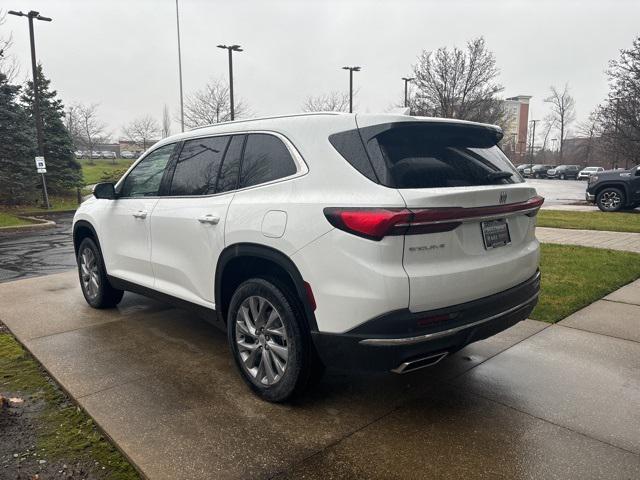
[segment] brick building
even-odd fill
[[[527,95],[519,95],[514,97],[510,97],[504,100],[504,104],[508,117],[508,121],[505,126],[504,133],[503,148],[515,164],[525,163],[525,159],[527,152],[527,137],[529,117],[529,102],[532,97]]]

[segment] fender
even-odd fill
[[[214,291],[215,301],[215,305],[221,305],[222,276],[228,263],[235,258],[242,257],[254,257],[268,260],[276,264],[287,272],[295,287],[295,292],[300,300],[311,331],[318,331],[315,315],[307,299],[307,294],[303,279],[298,269],[292,260],[285,254],[273,248],[257,244],[249,243],[238,243],[226,247],[220,254],[216,267]],[[217,308],[218,314],[221,315],[221,309]]]
[[[93,225],[89,222],[85,220],[79,220],[74,223],[73,228],[72,236],[73,240],[75,254],[77,255],[78,250],[79,246],[76,241],[76,235],[78,228],[82,227],[87,228],[91,231],[94,239],[102,255],[100,242],[96,231]]]

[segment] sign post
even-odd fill
[[[45,160],[43,156],[36,156],[35,159],[37,174],[41,174],[42,180],[43,193],[47,209],[50,209],[48,194],[46,184],[46,180],[45,176],[46,172],[46,165]]]

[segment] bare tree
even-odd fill
[[[19,73],[19,65],[15,56],[8,53],[13,44],[13,37],[11,33],[6,36],[0,36],[0,73],[6,76],[8,84],[13,82]],[[0,28],[6,21],[6,13],[0,10]]]
[[[497,96],[505,89],[496,81],[499,74],[494,54],[486,48],[484,37],[479,37],[467,43],[466,50],[442,47],[435,51],[423,51],[414,67],[416,93],[412,99],[411,110],[413,114],[451,118],[456,118],[495,124],[504,124],[506,114],[502,100]]]
[[[88,149],[90,162],[93,163],[93,153],[97,144],[105,140],[108,135],[106,132],[106,124],[99,120],[98,115],[98,108],[99,104],[87,104],[77,103],[69,109],[67,116],[67,125],[71,127],[69,130],[75,138],[74,141]]]
[[[349,108],[349,94],[336,91],[334,91],[316,96],[307,96],[301,109],[306,112],[336,111],[337,112],[348,112]],[[354,92],[354,99],[357,93],[358,92]]]
[[[137,145],[142,146],[143,150],[146,150],[148,142],[158,136],[160,132],[160,129],[157,121],[152,117],[148,115],[136,119],[123,127],[123,132],[125,137]]]
[[[544,99],[544,101],[551,104],[551,114],[557,125],[559,132],[559,158],[562,162],[563,154],[563,144],[566,137],[569,125],[575,120],[575,99],[570,95],[568,85],[566,83],[562,92],[552,85],[550,88],[551,95]]]
[[[599,107],[597,112],[603,143],[613,155],[611,155],[612,166],[617,168],[619,160],[624,160],[625,167],[640,163],[640,35],[634,39],[631,49],[621,49],[619,58],[610,61],[607,73],[609,84],[609,91],[607,99]]]
[[[213,124],[230,120],[230,112],[229,89],[228,84],[220,80],[212,80],[202,89],[194,92],[185,99],[184,111],[185,125],[189,128]],[[242,100],[235,100],[235,118],[241,118],[247,114],[247,108]]]
[[[163,108],[162,125],[162,129],[161,134],[162,138],[165,138],[171,135],[171,120],[168,106],[165,104]]]

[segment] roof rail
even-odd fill
[[[337,115],[342,115],[346,112],[334,112],[328,111],[326,112],[309,112],[294,114],[279,115],[254,118],[246,119],[241,119],[210,124],[200,126],[187,130],[189,131],[193,131],[205,128],[213,127],[223,125],[242,123],[265,120],[285,118],[289,118],[307,116]]]

